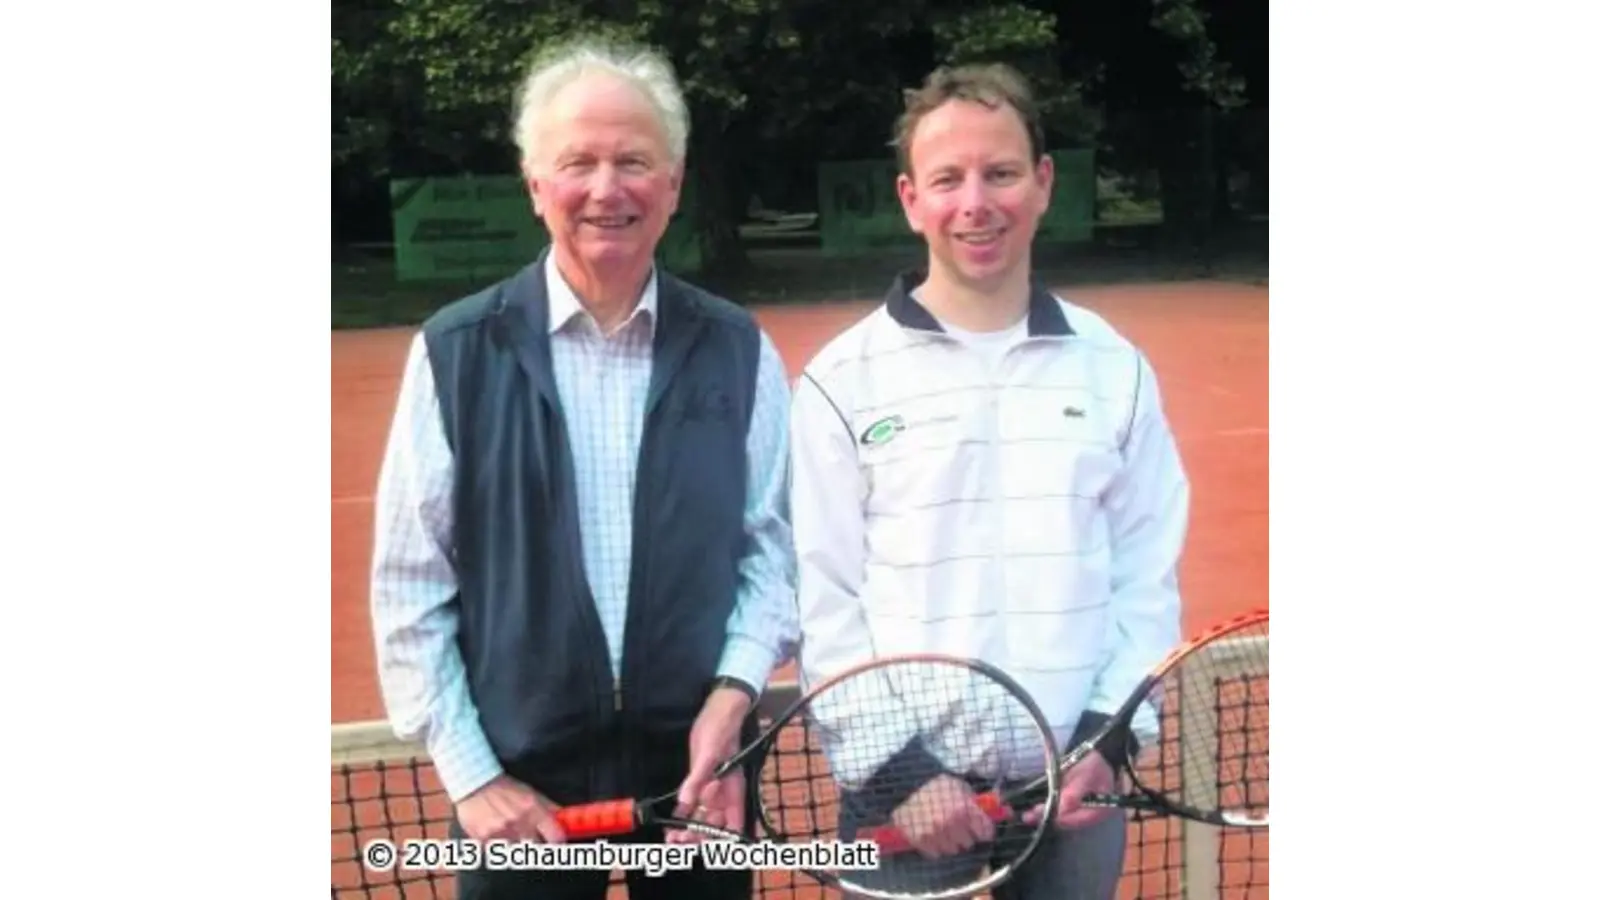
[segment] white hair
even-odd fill
[[[591,37],[558,44],[539,54],[516,92],[513,137],[525,167],[533,160],[537,151],[535,144],[540,119],[551,100],[564,88],[584,74],[602,72],[622,78],[640,90],[649,101],[665,134],[672,163],[682,163],[686,156],[689,131],[689,115],[685,100],[671,64],[662,53],[642,46],[618,43]]]

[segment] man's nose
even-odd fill
[[[959,209],[964,218],[973,219],[979,218],[988,207],[988,194],[987,187],[981,178],[966,180],[960,190],[959,197]]]
[[[592,176],[590,184],[590,192],[597,200],[613,196],[620,191],[620,175],[614,165],[608,164],[603,164],[596,167]]]

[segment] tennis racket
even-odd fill
[[[1098,747],[1120,729],[1139,731],[1136,719],[1143,709],[1152,718],[1159,717],[1159,739],[1144,749],[1125,741],[1121,754],[1114,751],[1106,759],[1131,786],[1131,791],[1085,797],[1085,803],[1179,817],[1216,826],[1256,829],[1268,828],[1268,722],[1269,614],[1261,609],[1224,622],[1178,647],[1140,683],[1122,709],[1085,744]],[[1073,750],[1061,762],[1068,767],[1082,758],[1087,749]],[[1040,792],[1047,787],[1039,782],[1033,788]]]
[[[787,844],[783,867],[857,896],[898,900],[951,900],[985,892],[1006,881],[1028,860],[1051,825],[1059,786],[1058,752],[1047,720],[1024,689],[998,668],[976,661],[928,653],[876,659],[829,678],[807,692],[713,772],[717,779],[742,766],[760,770],[756,825],[749,836],[676,815],[677,793],[565,807],[555,816],[571,841],[625,835],[649,825],[686,830],[718,842]],[[1007,814],[993,798],[1000,785],[1029,783],[1049,814],[1033,824]],[[961,835],[943,845],[933,860],[914,852],[899,824],[925,842],[933,823],[945,823],[941,835],[949,835],[952,821]],[[728,851],[701,844],[701,855]]]
[[[1164,816],[1176,816],[1221,827],[1268,828],[1268,611],[1260,610],[1225,621],[1175,648],[1137,686],[1118,711],[1088,738],[1060,756],[1059,774],[1082,761],[1091,752],[1098,751],[1132,790],[1085,796],[1084,805],[1116,807]],[[978,796],[979,807],[996,819],[1009,819],[1040,803],[1059,789],[1057,780],[1040,777],[1018,788]],[[890,853],[904,846],[901,836],[889,828],[872,835]],[[1161,739],[1143,749],[1127,734],[1156,731]]]
[[[1178,816],[1210,824],[1256,828],[1267,826],[1267,612],[1233,619],[1177,647],[1144,678],[1114,715],[1088,739],[1061,755],[1035,702],[1006,673],[981,662],[929,655],[883,658],[836,676],[809,692],[717,771],[718,778],[745,761],[761,760],[759,826],[773,841],[867,841],[879,849],[878,869],[865,871],[800,864],[792,867],[821,882],[874,898],[957,898],[985,892],[1008,880],[1031,856],[1058,809],[1062,774],[1096,750],[1132,784],[1133,790],[1085,798],[1086,803]],[[747,841],[746,836],[670,816],[675,794],[643,802],[626,801],[563,809],[559,819],[575,838],[622,834],[651,821],[728,841]],[[924,859],[904,829],[957,817],[958,812],[989,818],[994,831],[986,840]],[[965,782],[971,794],[907,800],[938,775]],[[1155,730],[1163,739],[1139,750],[1121,735]],[[1022,814],[1036,807],[1042,814],[1030,825]],[[820,750],[826,767],[810,762]]]

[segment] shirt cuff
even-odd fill
[[[477,727],[459,729],[449,739],[439,738],[429,740],[428,751],[442,786],[452,803],[458,803],[502,774],[503,769],[487,739]]]
[[[1138,754],[1139,742],[1125,722],[1110,730],[1096,749],[1113,769],[1126,760],[1131,761]],[[1096,711],[1086,711],[1082,715],[1068,744],[1068,748],[1075,748],[1092,738],[1112,720],[1112,716]]]
[[[846,801],[866,823],[878,824],[890,821],[894,812],[915,793],[932,780],[947,773],[945,767],[932,754],[926,751],[919,736],[899,750],[871,775],[859,791],[847,792]]]
[[[751,638],[736,634],[729,637],[725,645],[717,672],[719,676],[735,678],[750,685],[760,695],[764,690],[771,673],[777,661],[777,652]]]

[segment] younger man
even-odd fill
[[[803,677],[809,684],[878,655],[930,651],[981,658],[1011,673],[1039,703],[1064,751],[1102,724],[1181,634],[1176,574],[1187,525],[1189,489],[1149,361],[1100,316],[1051,295],[1030,274],[1030,246],[1050,195],[1053,174],[1036,108],[1023,79],[1003,65],[936,70],[909,99],[896,133],[900,172],[897,187],[909,225],[928,245],[927,269],[898,276],[881,307],[821,350],[795,388],[792,418],[794,531],[798,558]],[[1004,893],[1021,898],[1112,898],[1123,863],[1126,820],[1109,809],[1081,805],[1083,795],[1114,788],[1108,760],[1093,753],[1066,775],[1056,827]],[[938,813],[939,797],[972,793],[957,777],[928,773],[890,815],[921,853],[888,859],[874,877],[890,879],[916,865],[957,882],[973,877],[950,866],[960,857],[980,867],[989,828],[970,808]],[[1148,744],[1155,734],[1152,715],[1119,740]]]

